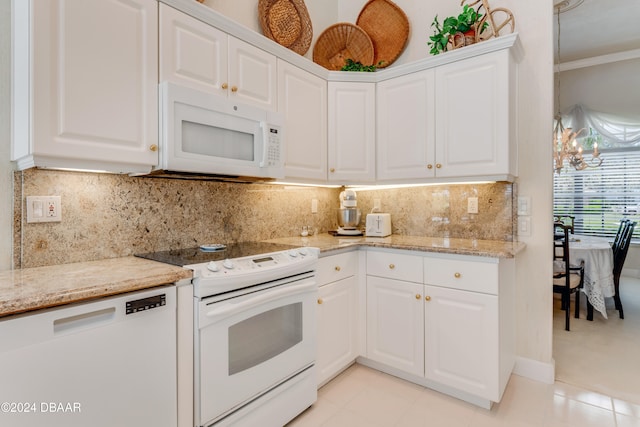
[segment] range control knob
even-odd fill
[[[291,250],[288,252],[290,257],[294,258],[298,256],[298,251],[294,249],[295,250]]]
[[[207,265],[207,269],[213,272],[215,272],[219,271],[219,267],[216,262],[212,261],[210,261]]]
[[[223,266],[227,269],[233,269],[234,267],[234,266],[233,262],[229,259],[225,259],[223,262]]]

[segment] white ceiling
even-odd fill
[[[560,56],[560,62],[565,62],[594,57],[608,54],[640,49],[640,0],[583,0],[582,4],[560,14]],[[554,13],[554,50],[557,50],[557,17]],[[559,0],[555,0],[553,4],[558,4]],[[575,0],[570,0],[571,4]]]

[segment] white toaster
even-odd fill
[[[384,237],[388,236],[392,234],[391,229],[391,221],[390,214],[386,213],[373,213],[371,214],[367,214],[366,220],[366,224],[365,235],[373,237]]]

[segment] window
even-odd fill
[[[617,231],[620,219],[628,218],[638,222],[640,218],[640,149],[628,149],[624,150],[605,151],[601,154],[603,161],[601,167],[579,171],[567,167],[559,174],[554,174],[554,215],[573,215],[575,219],[575,233],[613,238]],[[637,227],[633,237],[639,239],[640,235]]]

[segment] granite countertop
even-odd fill
[[[268,240],[269,242],[289,244],[299,246],[318,247],[322,253],[348,248],[367,247],[376,247],[441,253],[502,258],[512,258],[526,247],[523,242],[514,242],[449,238],[441,238],[417,236],[391,235],[387,237],[341,236],[333,236],[327,233],[306,237],[295,237],[281,238]]]
[[[134,291],[177,282],[192,277],[192,271],[171,265],[131,256],[102,260],[14,270],[0,271],[0,316],[4,316],[29,311]]]
[[[192,271],[184,268],[132,256],[101,260],[14,270],[0,271],[0,317],[30,311],[139,290],[176,282],[192,278]],[[498,241],[392,235],[387,237],[341,236],[333,236],[329,234],[319,234],[311,237],[291,237],[266,240],[269,242],[300,246],[318,247],[323,254],[346,249],[356,249],[360,247],[376,247],[500,258],[512,258],[526,247],[523,243]]]

